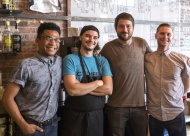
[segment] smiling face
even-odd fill
[[[163,27],[160,27],[155,35],[156,40],[157,38],[158,48],[160,50],[168,50],[171,43],[173,39],[173,33],[172,28],[165,26],[161,26]]]
[[[118,23],[116,27],[116,31],[119,39],[123,41],[129,41],[127,40],[131,39],[133,32],[133,25],[131,21],[129,20],[124,19],[120,19],[119,18]]]
[[[88,52],[89,51],[93,51],[96,46],[97,46],[98,42],[98,33],[96,31],[92,30],[87,30],[89,31],[86,31],[79,37],[81,41],[81,49]]]
[[[59,49],[60,44],[58,40],[55,39],[60,38],[60,36],[58,32],[54,30],[44,30],[41,36],[42,37],[40,37],[36,39],[36,43],[38,44],[39,52],[39,54],[50,59],[53,55],[54,56]],[[52,39],[51,38],[54,40],[49,40],[45,37],[52,37],[48,39]]]

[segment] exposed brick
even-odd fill
[[[32,21],[28,21],[28,22],[27,26],[30,27],[37,27],[41,24],[40,23],[38,20],[34,20]]]
[[[25,1],[21,2],[20,1],[18,2],[14,1],[14,5],[16,9],[22,10],[23,9],[27,9],[28,5],[26,1],[24,2]]]
[[[22,52],[20,53],[15,54],[11,53],[0,53],[0,70],[2,73],[3,81],[3,85],[6,85],[7,81],[8,78],[13,68],[13,67],[19,60],[30,57],[36,54],[38,50],[38,46],[34,43],[37,33],[37,29],[40,24],[39,19],[30,19],[30,16],[40,14],[38,15],[43,15],[43,13],[41,13],[34,11],[28,10],[28,1],[24,0],[14,0],[14,2],[16,9],[23,10],[23,12],[21,13],[28,14],[28,18],[26,19],[20,18],[21,22],[19,23],[18,28],[22,36]],[[45,22],[54,22],[61,27],[61,37],[66,37],[67,35],[67,21],[59,20],[42,20]],[[44,15],[55,16],[66,16],[67,12],[66,7],[67,0],[60,0],[62,5],[62,12],[44,14]],[[15,29],[15,18],[8,18],[11,22],[11,29],[13,33]],[[5,18],[0,17],[0,21],[5,20]],[[2,31],[4,30],[4,26],[0,26]]]
[[[20,33],[24,35],[29,34],[31,35],[34,34],[32,35],[36,34],[36,28],[34,27],[21,27],[23,28],[19,28]],[[33,40],[32,38],[31,40]]]
[[[18,23],[18,28],[24,26],[22,27],[26,27],[28,25],[28,21],[21,20],[19,24]]]
[[[29,34],[22,34],[23,38],[23,41],[34,41],[36,38],[36,34],[32,33],[32,34],[27,33]]]

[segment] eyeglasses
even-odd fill
[[[60,38],[55,38],[55,39],[49,36],[40,36],[46,40],[46,41],[51,42],[54,40],[56,43],[60,43],[61,42]]]

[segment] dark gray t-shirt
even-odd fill
[[[117,39],[116,39],[107,43],[103,48],[100,53],[103,56],[107,58],[110,64],[113,76],[113,93],[108,99],[108,105],[116,107],[137,107],[144,106],[145,102],[144,95],[145,87],[144,72],[144,57],[145,53],[152,52],[152,51],[145,40],[141,38],[137,37],[132,37],[132,44],[128,46],[127,45],[123,45],[117,41],[119,40]]]

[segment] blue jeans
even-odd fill
[[[31,134],[23,134],[20,128],[17,128],[17,133],[16,131],[17,135],[15,136],[57,136],[58,134],[57,132],[58,128],[58,122],[55,122],[51,124],[46,126],[41,127],[43,130],[43,132],[36,131],[35,133]]]
[[[162,121],[158,120],[150,115],[149,118],[149,124],[150,132],[150,136],[164,136],[164,134],[165,128],[168,132],[169,136],[186,136],[186,128],[184,112],[180,113],[175,119],[168,121]]]
[[[130,130],[131,135],[134,136],[147,136],[148,132],[148,115],[146,109],[146,107],[123,107],[121,108],[108,106],[107,109],[108,120],[109,128],[109,135],[112,136],[125,136]],[[126,128],[127,128],[128,132],[126,132]],[[125,126],[128,125],[127,127]]]

